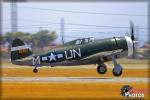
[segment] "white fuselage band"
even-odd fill
[[[11,51],[15,51],[24,49],[28,49],[30,48],[26,45],[22,45],[24,46],[19,46],[13,47],[12,46]]]

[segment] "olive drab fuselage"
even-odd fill
[[[41,65],[42,65],[43,62],[46,66],[46,63],[49,64],[66,61],[78,60],[82,60],[84,61],[90,59],[94,59],[88,56],[91,56],[97,54],[96,56],[93,56],[97,59],[102,57],[106,58],[105,62],[106,61],[111,59],[107,59],[106,55],[109,56],[112,54],[116,52],[113,52],[118,50],[119,53],[126,51],[126,54],[123,55],[127,55],[127,48],[128,50],[126,39],[122,37],[113,37],[115,38],[110,38],[106,39],[98,40],[92,42],[80,44],[73,44],[61,46],[57,48],[55,48],[44,54],[40,55],[34,56],[32,61],[34,66],[35,62],[39,62],[36,64]],[[102,55],[97,53],[101,53],[102,52],[106,52],[104,53],[110,52],[112,53],[110,55],[108,54]],[[120,54],[119,54],[120,56],[122,55]]]

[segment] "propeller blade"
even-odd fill
[[[134,30],[134,25],[132,21],[130,21],[130,32],[132,41],[136,40],[135,39]]]
[[[135,39],[134,26],[134,25],[132,21],[130,21],[130,31],[131,39],[133,43],[133,48],[135,51],[135,41],[134,43]]]

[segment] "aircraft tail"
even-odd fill
[[[24,58],[25,58],[32,55],[32,52],[30,47],[21,40],[19,39],[14,39],[12,44],[11,51],[11,60],[13,61],[14,60],[18,60]]]

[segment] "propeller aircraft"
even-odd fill
[[[97,64],[97,72],[100,74],[105,74],[107,71],[107,67],[104,63],[108,61],[112,61],[114,66],[112,72],[114,76],[119,76],[122,74],[123,70],[122,66],[121,65],[117,63],[116,59],[121,58],[128,56],[131,56],[133,53],[135,48],[134,45],[135,40],[134,31],[134,26],[132,22],[130,22],[130,31],[131,37],[127,36],[123,37],[115,37],[102,39],[98,40],[94,40],[94,38],[87,38],[77,39],[66,43],[58,47],[52,49],[45,53],[38,55],[33,55],[33,53],[30,47],[21,40],[19,39],[14,39],[12,44],[11,51],[11,62],[14,64],[24,66],[22,65],[30,66],[34,67],[33,72],[36,73],[38,72],[38,67],[47,66],[69,66],[80,65]]]

